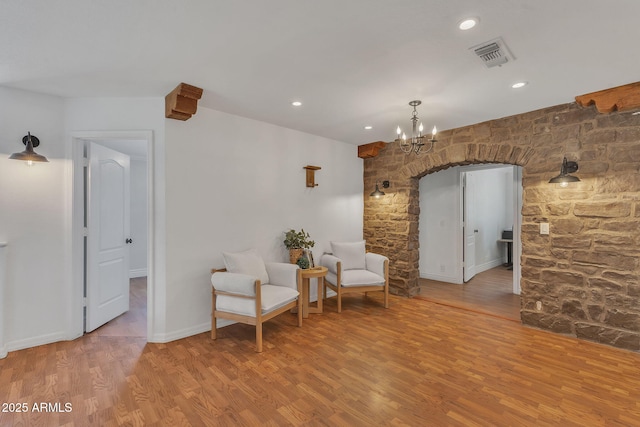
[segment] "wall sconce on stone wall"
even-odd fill
[[[378,198],[385,195],[385,193],[379,189],[378,182],[376,182],[375,190],[371,193],[370,192],[370,197],[373,197]],[[382,187],[385,188],[389,188],[390,184],[388,180],[384,180],[386,181],[382,181]]]
[[[570,175],[578,170],[578,166],[577,162],[571,161],[567,161],[567,157],[564,157],[563,160],[560,173],[559,175],[549,180],[549,183],[555,183],[560,184],[561,187],[567,187],[568,183],[573,182],[580,182],[580,179],[578,177]]]

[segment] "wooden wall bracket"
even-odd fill
[[[597,109],[601,113],[609,113],[615,111],[622,111],[634,109],[640,106],[640,82],[628,84],[575,97],[576,102],[583,107],[595,104]]]
[[[306,187],[314,187],[319,185],[315,183],[315,171],[321,169],[321,167],[317,166],[308,165],[303,167],[306,171]]]
[[[360,145],[358,147],[358,157],[363,159],[367,158],[376,157],[378,154],[379,150],[388,144],[382,141],[373,142],[368,144]]]
[[[203,89],[184,83],[180,83],[176,88],[165,97],[165,117],[185,121],[189,119],[192,115],[196,113],[198,100],[202,97]]]

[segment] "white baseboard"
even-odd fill
[[[129,275],[130,278],[134,278],[143,277],[147,276],[147,270],[146,268],[142,268],[140,269],[131,269]]]
[[[459,279],[453,277],[435,274],[433,274],[425,272],[420,272],[420,278],[422,278],[432,280],[449,283],[456,284],[460,284],[463,283],[457,280]]]
[[[6,346],[2,346],[4,347],[0,348],[0,359],[5,358],[8,354],[7,349],[6,351]]]
[[[495,259],[485,263],[484,264],[476,265],[476,274],[479,273],[483,272],[502,265],[503,261],[500,257],[499,259]]]
[[[7,352],[20,350],[38,346],[52,343],[67,340],[67,335],[63,331],[54,333],[43,335],[15,341],[7,342],[4,347],[5,353]]]
[[[148,337],[148,342],[159,343],[165,343],[176,340],[185,338],[205,332],[212,330],[210,321],[202,324],[164,334],[156,334],[152,337]],[[221,327],[220,323],[218,323],[218,327]]]

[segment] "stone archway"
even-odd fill
[[[640,175],[637,170],[640,159],[640,115],[625,113],[600,114],[592,107],[584,108],[571,103],[443,132],[433,151],[422,157],[404,154],[393,142],[380,149],[377,156],[364,159],[364,203],[363,234],[369,250],[387,255],[390,259],[390,282],[392,294],[413,296],[418,292],[419,266],[419,179],[427,174],[458,165],[498,163],[522,166],[523,184],[521,283],[521,319],[525,324],[635,350],[640,350],[640,244]],[[579,162],[579,176],[582,181],[572,188],[560,189],[548,183],[549,179],[558,174],[563,156]],[[384,197],[375,199],[368,196],[377,181],[391,181]],[[539,235],[540,222],[550,222],[551,235]]]

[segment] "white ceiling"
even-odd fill
[[[640,80],[640,57],[638,53],[640,0],[173,0],[0,0],[0,85],[67,97],[163,97],[182,81],[206,89],[199,105],[359,145],[379,140],[391,141],[397,124],[407,128],[411,112],[408,102],[416,98],[424,101],[417,111],[428,130],[435,124],[443,130],[573,101],[575,96]],[[499,68],[487,69],[468,48],[501,36],[517,59]],[[455,24],[469,15],[481,18],[476,28],[462,33]],[[511,84],[522,79],[530,83],[520,90],[511,89]],[[292,100],[303,101],[303,107],[291,107]],[[374,126],[365,132],[364,125]]]

